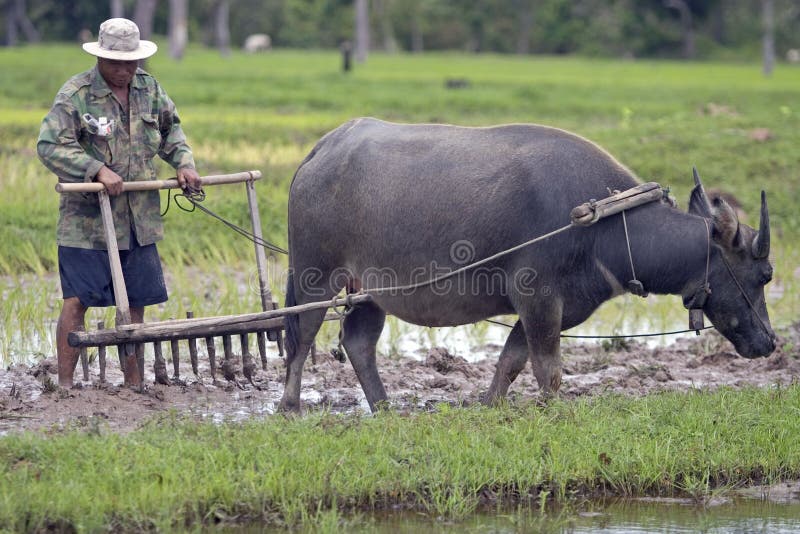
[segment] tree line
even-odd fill
[[[187,41],[201,42],[225,51],[242,45],[249,34],[268,33],[273,46],[300,48],[332,48],[351,41],[362,56],[369,50],[398,51],[450,50],[528,54],[575,54],[616,57],[730,57],[755,58],[768,47],[780,54],[800,47],[800,2],[793,0],[93,0],[0,0],[3,34],[0,41],[9,46],[26,41],[75,41],[82,30],[96,33],[99,23],[112,15],[136,19],[145,38],[154,34],[169,35],[172,54],[179,58]]]

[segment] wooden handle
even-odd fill
[[[222,175],[212,175],[199,178],[202,186],[237,183],[260,179],[263,176],[259,170],[251,170],[232,174]],[[123,192],[180,188],[177,179],[169,179],[167,180],[159,180],[128,182],[123,183]],[[97,182],[61,182],[56,184],[55,189],[58,193],[70,193],[74,192],[87,193],[97,193],[105,190],[105,186],[101,183]]]

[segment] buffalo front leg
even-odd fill
[[[371,410],[374,413],[379,404],[387,400],[387,395],[377,369],[376,356],[376,346],[385,322],[385,312],[373,303],[369,302],[356,305],[345,318],[343,326],[343,345],[351,362]]]
[[[524,329],[521,322],[517,321],[507,339],[496,366],[496,371],[489,389],[483,399],[484,404],[493,404],[506,396],[510,386],[525,366],[529,357],[529,351]]]
[[[551,297],[544,302],[539,304],[533,312],[519,315],[524,328],[534,375],[544,397],[550,397],[556,394],[560,387],[562,375],[562,365],[560,347],[560,336],[562,320],[562,305],[559,299]]]
[[[303,368],[307,355],[322,324],[326,311],[322,309],[302,313],[298,315],[296,338],[290,340],[287,333],[286,379],[284,392],[278,408],[281,412],[300,412],[300,404],[301,381]]]

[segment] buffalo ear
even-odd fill
[[[708,219],[712,219],[712,208],[708,197],[700,180],[700,177],[696,167],[693,167],[693,174],[695,185],[691,193],[689,202],[688,213],[700,216]]]
[[[733,249],[740,248],[741,244],[741,234],[739,228],[739,222],[736,213],[726,201],[719,197],[714,197],[712,204],[713,231],[714,239],[727,249]]]

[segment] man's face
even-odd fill
[[[138,66],[138,61],[125,61],[102,58],[98,58],[98,70],[109,86],[113,89],[127,89],[134,76]]]

